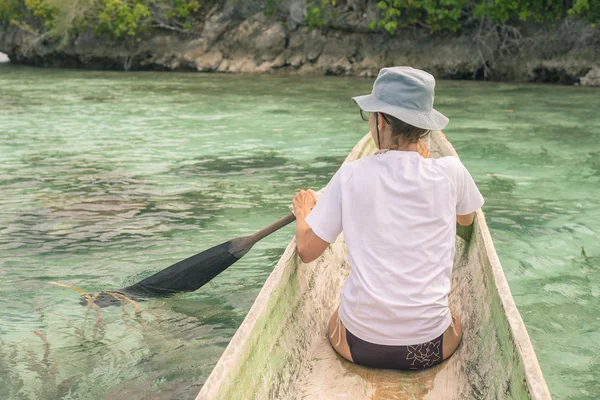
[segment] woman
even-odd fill
[[[334,349],[347,360],[366,366],[396,369],[421,369],[437,364],[452,355],[462,339],[462,327],[459,319],[451,314],[448,305],[455,245],[456,222],[467,227],[473,222],[475,211],[483,205],[484,200],[468,172],[457,157],[427,158],[428,153],[420,139],[432,130],[442,130],[449,120],[433,108],[435,79],[426,72],[407,67],[381,69],[370,95],[353,98],[363,119],[369,122],[371,134],[379,150],[377,154],[344,164],[334,176],[317,204],[311,190],[300,192],[293,201],[296,217],[297,250],[303,262],[311,262],[320,256],[343,230],[352,271],[342,287],[340,307],[333,314],[329,323],[329,338]]]

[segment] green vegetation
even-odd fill
[[[161,28],[190,34],[201,23],[203,15],[219,0],[205,1],[195,0],[31,0],[2,0],[0,4],[0,23],[19,25],[33,31],[45,31],[66,41],[72,35],[91,28],[98,36],[106,36],[115,41],[139,41],[154,28]]]
[[[306,18],[306,22],[308,26],[312,28],[317,27],[323,27],[328,25],[328,21],[330,21],[340,15],[335,9],[337,5],[336,0],[315,0],[307,2]]]
[[[51,36],[63,43],[67,43],[82,32],[87,31],[123,46],[127,54],[124,59],[124,69],[129,70],[133,59],[137,54],[140,42],[158,29],[164,29],[178,32],[182,34],[192,34],[200,29],[205,15],[219,0],[18,0],[0,0],[0,25],[16,25],[41,37]]]
[[[514,23],[520,21],[527,21],[552,23],[569,16],[583,19],[593,25],[600,23],[600,1],[596,0],[381,0],[376,2],[379,15],[377,19],[370,22],[369,27],[373,30],[384,30],[394,35],[398,29],[416,26],[427,28],[432,32],[447,31],[456,32],[472,24],[482,20],[488,20],[497,25]],[[329,10],[337,6],[335,0],[321,0],[321,4],[313,4],[308,10],[307,22],[309,26],[319,27],[328,24],[322,16]]]
[[[234,0],[0,0],[0,24],[13,24],[38,33],[51,35],[65,41],[84,30],[91,30],[97,35],[131,46],[157,28],[192,34],[198,31],[207,12],[216,4]],[[552,23],[569,16],[582,19],[593,25],[600,23],[600,1],[595,0],[369,0],[365,7],[377,8],[377,17],[368,23],[371,29],[395,34],[400,28],[423,27],[433,32],[457,32],[485,20],[496,26],[513,24],[520,21],[529,21],[541,23]],[[306,22],[309,27],[319,28],[334,25],[334,21],[341,15],[342,5],[348,5],[348,0],[307,0]],[[281,4],[281,0],[264,0],[264,14],[275,15]]]
[[[600,2],[596,0],[576,0],[572,8],[568,10],[569,15],[581,17],[593,25],[597,25],[600,21]]]
[[[18,0],[4,0],[0,2],[0,23],[6,23],[17,24],[24,15],[24,11],[25,7],[22,1]]]
[[[444,29],[452,31],[457,31],[461,26],[461,17],[463,13],[463,9],[468,5],[469,0],[386,0],[377,2],[377,6],[380,10],[383,18],[378,21],[373,21],[370,25],[371,29],[382,28],[391,33],[395,33],[401,23],[408,25],[424,25],[430,28],[434,32],[439,31]]]

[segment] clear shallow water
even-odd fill
[[[297,188],[322,187],[366,129],[349,97],[370,92],[371,80],[352,78],[245,77],[222,75],[58,71],[0,66],[0,76],[0,312],[0,398],[194,398],[292,236],[291,226],[263,240],[247,255],[198,292],[140,304],[141,315],[130,305],[89,311],[79,305],[77,291],[49,284],[57,281],[89,292],[122,287],[216,243],[251,233],[287,213],[286,208]],[[435,106],[452,119],[446,132],[486,197],[485,213],[516,302],[527,325],[551,391],[557,399],[595,398],[600,392],[600,276],[600,144],[600,90],[547,86],[440,82]]]

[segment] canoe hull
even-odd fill
[[[291,241],[257,298],[253,306],[198,395],[197,399],[327,399],[331,398],[360,399],[549,399],[550,395],[522,320],[512,298],[482,212],[478,211],[472,236],[469,243],[457,237],[457,249],[452,278],[452,292],[449,299],[451,309],[462,319],[464,334],[462,345],[449,360],[429,370],[414,372],[369,369],[349,363],[338,356],[328,343],[326,328],[329,317],[338,305],[341,287],[350,270],[343,234],[335,241],[319,259],[309,264],[303,264],[297,255],[295,240]],[[433,157],[457,154],[441,132],[435,132],[430,149]],[[375,148],[368,134],[354,147],[346,162],[374,153]]]

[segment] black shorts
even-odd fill
[[[417,345],[401,346],[394,346],[374,344],[363,340],[353,335],[350,331],[346,329],[346,337],[353,362],[357,364],[369,367],[387,369],[412,370],[418,370],[428,368],[443,362],[443,334],[431,341]]]

